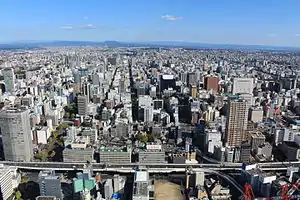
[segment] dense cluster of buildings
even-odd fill
[[[33,51],[5,52],[0,55],[1,66],[0,71],[0,123],[2,155],[2,160],[24,162],[36,161],[73,162],[96,162],[105,164],[154,163],[163,163],[236,162],[243,163],[247,162],[300,161],[300,91],[298,82],[299,66],[300,55],[277,52],[255,52],[220,50],[188,50],[177,48],[104,48],[92,47],[72,48],[58,47]],[[53,172],[41,172],[39,185],[42,196],[54,196],[61,199],[60,177]],[[149,175],[142,172],[135,176],[133,199],[149,199]],[[95,185],[95,177],[78,175],[74,183],[77,193],[90,195]],[[114,179],[108,179],[104,184],[104,190],[97,189],[105,199],[111,198],[118,190],[114,188]],[[208,181],[205,187],[220,188],[210,191],[217,196],[226,192],[217,181]],[[203,190],[205,184],[201,184],[199,191]],[[47,192],[47,188],[53,188],[52,192]]]

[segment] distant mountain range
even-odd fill
[[[180,47],[184,48],[203,49],[201,48],[210,49],[238,49],[259,50],[270,50],[293,51],[300,51],[300,47],[281,47],[277,46],[255,45],[246,45],[224,44],[208,44],[202,43],[180,42],[129,42],[107,41],[101,42],[79,41],[20,41],[6,44],[0,44],[0,49],[29,49],[46,47],[57,46],[97,46],[101,47],[105,46],[110,47]]]

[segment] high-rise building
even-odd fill
[[[123,78],[119,80],[119,93],[125,93],[126,92],[125,81]]]
[[[229,103],[227,116],[225,141],[229,146],[234,147],[240,147],[243,139],[244,139],[245,135],[245,131],[247,130],[247,123],[248,115],[247,104],[246,100],[240,99],[236,99],[234,100],[230,100]]]
[[[175,78],[173,75],[162,75],[160,79],[160,91],[169,90],[167,89],[171,88],[175,89],[176,85]]]
[[[8,68],[4,68],[2,71],[2,75],[4,76],[4,80],[6,91],[12,93],[15,91],[15,76],[13,68],[9,68],[11,67]]]
[[[197,74],[195,72],[192,72],[188,73],[187,79],[188,85],[193,85],[197,84]]]
[[[6,168],[0,168],[0,199],[5,200],[9,199],[12,195],[13,193],[12,176],[13,176],[11,171],[10,169],[5,167]]]
[[[188,76],[188,75],[185,71],[184,73],[180,73],[180,80],[185,84],[187,84]]]
[[[144,107],[144,122],[147,122],[145,123],[149,122],[153,122],[153,107],[152,106],[150,107]]]
[[[197,86],[195,85],[191,85],[190,88],[191,97],[193,98],[197,98]]]
[[[92,75],[92,84],[96,86],[99,86],[100,82],[100,78],[98,73],[96,73]]]
[[[204,88],[207,90],[212,90],[216,92],[218,92],[220,88],[219,85],[219,78],[217,77],[205,77],[204,82]]]
[[[59,176],[55,175],[55,172],[53,171],[42,171],[39,173],[38,180],[40,191],[40,195],[43,196],[54,196],[60,199],[64,199],[62,197],[61,183],[61,179]]]
[[[245,93],[252,94],[253,93],[254,83],[253,78],[234,78],[233,83],[232,93],[235,94],[241,93]]]
[[[132,199],[135,200],[149,200],[149,175],[148,171],[137,171],[135,174],[133,188],[133,192]]]
[[[78,110],[78,114],[83,116],[87,114],[87,110],[88,100],[87,96],[81,95],[77,97]]]
[[[3,145],[5,160],[12,161],[31,161],[33,157],[33,146],[31,136],[31,132],[29,112],[28,108],[21,107],[19,108],[9,108],[0,112],[0,127],[2,135]]]
[[[153,102],[154,110],[158,110],[163,109],[163,99],[157,99],[153,100]]]
[[[240,161],[243,162],[249,162],[250,158],[251,147],[249,143],[247,142],[242,142],[240,149]]]
[[[110,199],[112,197],[113,193],[113,179],[107,179],[104,185],[104,193],[105,199]]]

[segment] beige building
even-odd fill
[[[227,115],[226,130],[225,142],[231,147],[237,147],[241,146],[242,141],[245,139],[245,133],[247,129],[248,116],[247,101],[245,100],[240,99],[236,99],[234,100],[230,100],[229,103]]]

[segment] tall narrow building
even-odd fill
[[[0,127],[2,135],[3,145],[5,160],[12,161],[31,161],[33,157],[33,149],[30,124],[29,111],[27,108],[22,107],[18,108],[9,108],[0,112]]]
[[[9,68],[5,68],[2,70],[2,74],[4,78],[5,88],[6,88],[6,92],[14,93],[15,91],[15,76],[13,68],[7,67]]]
[[[226,143],[231,147],[240,147],[243,140],[245,136],[245,132],[247,128],[248,111],[247,106],[247,101],[242,99],[236,99],[234,100],[230,100],[229,103],[227,115],[226,129],[225,133],[225,143]]]
[[[79,115],[84,116],[87,114],[88,97],[83,95],[81,95],[77,97],[78,113]]]

